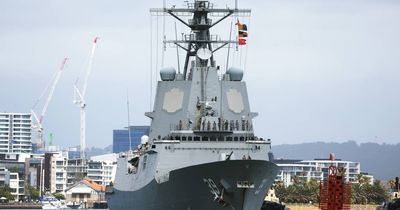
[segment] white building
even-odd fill
[[[282,181],[286,187],[293,183],[293,177],[295,176],[299,179],[305,181],[310,181],[311,179],[318,180],[322,180],[327,178],[329,174],[329,168],[331,165],[344,168],[345,180],[349,182],[357,182],[357,175],[362,173],[361,172],[360,162],[345,161],[341,160],[318,159],[312,160],[290,160],[278,159],[274,162],[281,168],[276,179],[278,181]],[[372,175],[369,175],[372,181],[373,179]]]
[[[104,155],[96,156],[91,157],[91,160],[88,162],[87,177],[88,178],[94,181],[99,184],[106,186],[112,184],[110,183],[115,181],[114,180],[116,172],[116,164],[117,154],[111,153],[113,154],[108,154]]]
[[[31,131],[32,123],[32,118],[30,113],[0,113],[0,154],[13,153],[31,153],[32,149],[31,137],[32,133]]]
[[[44,164],[45,173],[44,174],[44,186],[46,191],[52,193],[63,193],[67,187],[66,185],[67,183],[67,162],[68,160],[66,154],[62,152],[54,152],[50,153],[45,153]]]
[[[23,152],[23,154],[0,154],[0,183],[9,185],[10,189],[11,189],[11,193],[14,197],[15,201],[23,200],[25,196],[25,179],[24,181],[25,173],[24,169],[25,163],[25,159],[31,155]]]
[[[20,180],[19,173],[17,172],[10,172],[9,186],[11,190],[11,193],[14,197],[16,201],[18,201],[20,197],[24,195],[24,180]],[[20,181],[22,185],[21,187],[20,185]]]

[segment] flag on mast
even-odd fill
[[[247,44],[246,41],[248,40],[241,38],[239,38],[238,43],[240,45],[246,45]]]
[[[238,44],[241,45],[245,45],[247,44],[247,40],[246,37],[248,37],[247,26],[246,24],[242,24],[238,19],[237,22],[238,23],[234,24],[238,26]]]

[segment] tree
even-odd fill
[[[0,197],[4,197],[8,199],[6,200],[14,200],[14,197],[11,193],[11,188],[7,185],[3,186],[1,186],[0,189]]]
[[[357,204],[379,204],[386,200],[387,200],[388,196],[385,189],[379,180],[377,180],[371,185],[369,181],[369,179],[362,179],[362,177],[360,177],[359,182],[352,185],[352,203]]]
[[[275,192],[277,197],[279,197],[282,202],[291,203],[308,203],[310,202],[317,203],[319,198],[319,182],[316,180],[310,180],[309,182],[299,181],[301,180],[294,177],[293,184],[287,187],[284,186],[282,182],[280,182],[276,183],[275,188]]]
[[[40,193],[39,190],[32,186],[28,185],[27,185],[25,189],[26,189],[26,194],[29,195],[32,200],[38,200],[39,198]]]
[[[54,193],[53,195],[56,199],[61,200],[65,200],[65,196],[61,193]]]

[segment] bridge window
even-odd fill
[[[238,141],[238,137],[234,137],[234,141]]]
[[[188,141],[192,141],[192,136],[189,136],[188,139]]]
[[[194,139],[194,141],[200,141],[200,137],[199,136],[195,136]]]

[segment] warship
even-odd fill
[[[175,6],[149,10],[154,15],[170,15],[190,29],[190,33],[182,35],[182,39],[168,40],[164,39],[164,43],[171,44],[186,51],[183,72],[172,67],[161,69],[157,87],[153,110],[144,114],[152,120],[149,136],[143,136],[137,150],[121,153],[117,161],[117,170],[115,180],[112,187],[108,189],[106,194],[109,210],[129,209],[136,210],[217,210],[221,209],[244,210],[259,210],[263,204],[264,198],[274,181],[279,168],[273,162],[270,140],[257,137],[254,133],[252,120],[259,114],[250,111],[246,84],[243,80],[243,70],[236,67],[227,68],[223,71],[216,63],[214,54],[219,50],[246,44],[247,26],[238,22],[238,37],[233,40],[224,40],[210,33],[210,29],[228,17],[250,14],[250,9],[238,9],[236,2],[234,8],[215,8],[210,1],[197,0],[186,3],[185,7],[179,9]],[[182,19],[185,15],[189,20]]]

